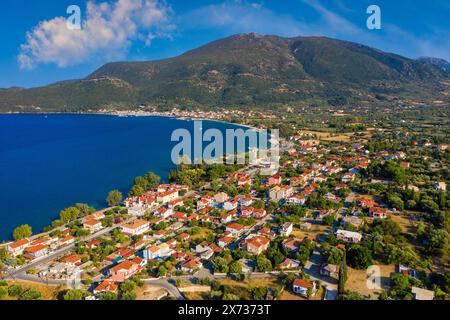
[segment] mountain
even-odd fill
[[[441,69],[450,74],[450,63],[447,61],[443,59],[431,57],[421,57],[417,59],[418,61],[430,64],[435,66]]]
[[[385,103],[394,101],[427,102],[438,100],[449,102],[449,74],[432,64],[414,60],[354,43],[322,37],[306,37],[284,38],[276,36],[263,36],[252,33],[236,35],[215,41],[176,57],[157,61],[107,63],[84,79],[59,82],[48,86],[29,89],[0,89],[0,111],[31,111],[62,112],[107,109],[130,109],[142,104],[166,108],[178,105],[185,108],[202,106],[206,108],[223,107],[236,107],[245,108],[256,105],[266,107],[284,103],[304,105],[312,104],[353,105]]]

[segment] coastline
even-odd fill
[[[0,112],[0,115],[99,115],[121,117],[160,117],[173,118],[179,120],[183,120],[192,121],[196,120],[201,121],[211,121],[234,125],[244,127],[252,130],[259,131],[263,129],[251,125],[238,122],[232,122],[214,117],[202,116],[197,116],[193,114],[185,115],[178,115],[171,112],[159,112],[124,110],[126,111],[107,111],[103,112],[99,111],[95,112]]]
[[[248,125],[239,123],[231,122],[222,119],[203,117],[199,117],[194,115],[190,116],[182,115],[181,116],[170,113],[152,112],[145,112],[125,111],[123,112],[41,112],[25,113],[27,112],[19,113],[0,113],[0,115],[40,115],[44,116],[49,115],[90,115],[94,116],[98,115],[103,116],[126,117],[156,117],[169,118],[187,121],[201,120],[207,121],[211,121],[235,126],[248,128],[257,131],[262,129]],[[0,247],[1,247],[13,242],[15,240],[9,239],[0,239]],[[32,238],[43,236],[49,233],[48,231],[40,230],[39,229],[38,233],[33,234]],[[99,211],[106,210],[102,207],[97,209]],[[54,221],[51,218],[50,223]]]

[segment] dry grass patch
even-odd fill
[[[144,286],[141,288],[137,287],[136,291],[137,297],[136,295],[136,300],[158,300],[168,295],[168,293],[165,289],[149,286]]]
[[[8,281],[8,286],[10,286],[14,284],[22,286],[25,290],[28,289],[32,289],[36,290],[40,292],[42,296],[42,300],[56,300],[58,297],[58,293],[60,292],[69,289],[65,286],[57,285],[47,285],[39,283],[32,282],[26,281]],[[11,299],[15,299],[14,297],[10,297]]]
[[[348,278],[345,287],[348,290],[357,292],[363,295],[370,295],[372,299],[376,299],[382,290],[386,290],[389,289],[390,282],[389,280],[391,272],[395,272],[395,265],[378,265],[380,271],[381,289],[369,289],[367,285],[367,270],[358,270],[348,267]]]

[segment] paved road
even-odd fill
[[[325,297],[326,300],[335,300],[337,296],[338,290],[338,282],[336,279],[321,275],[320,273],[321,257],[320,253],[316,247],[311,257],[306,264],[303,270],[306,274],[310,276],[311,279],[321,281],[326,288],[327,289],[327,293]]]
[[[173,296],[178,300],[184,300],[184,297],[176,286],[170,283],[170,279],[148,279],[143,282],[148,286],[152,286],[162,288],[166,290],[169,294]]]
[[[73,244],[63,247],[43,257],[36,259],[29,263],[17,269],[7,271],[7,275],[1,279],[9,278],[13,278],[13,279],[19,275],[26,273],[29,270],[40,265],[56,259],[61,256],[63,256],[75,248],[76,244],[77,243],[73,243]],[[99,231],[93,234],[84,237],[81,241],[89,241],[110,232],[121,225],[125,223],[133,220],[133,219],[122,222],[121,224],[106,228]]]

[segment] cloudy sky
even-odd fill
[[[43,85],[64,79],[82,78],[106,62],[146,60],[158,59],[175,56],[213,40],[238,33],[253,32],[264,34],[273,34],[288,37],[302,35],[322,35],[357,42],[413,58],[421,56],[433,56],[450,60],[450,1],[445,0],[266,0],[67,0],[2,0],[2,9],[0,15],[0,87],[10,87],[14,86],[29,87]],[[381,10],[381,30],[369,30],[366,26],[368,5],[377,4]],[[74,30],[67,27],[67,8],[71,5],[78,5],[81,10],[81,30]]]

